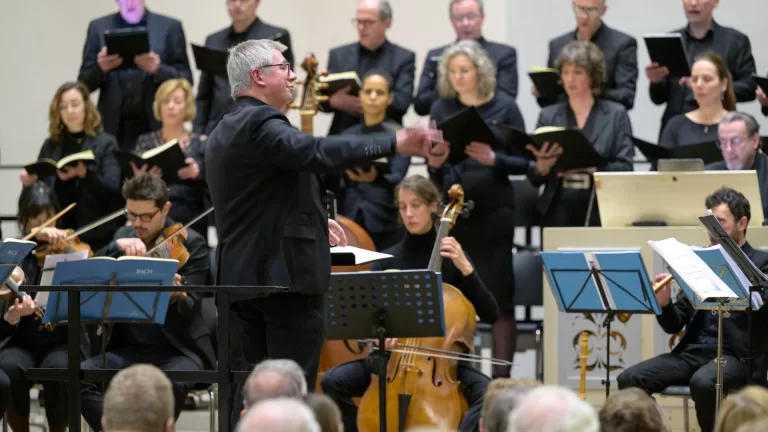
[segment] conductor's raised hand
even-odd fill
[[[107,52],[107,48],[104,46],[97,56],[97,63],[100,69],[105,73],[106,73],[118,67],[122,64],[123,60],[119,55],[115,54],[109,55]]]
[[[436,129],[431,124],[430,127],[419,126],[404,128],[397,131],[396,136],[396,152],[406,156],[418,156],[426,158],[431,150],[433,142],[437,142],[442,140],[442,133]]]
[[[656,293],[657,302],[659,303],[659,306],[663,308],[669,305],[671,301],[671,291],[670,284],[668,283]],[[669,273],[657,274],[653,283],[657,284],[669,276]]]
[[[348,242],[344,231],[342,227],[333,219],[328,219],[329,229],[329,242],[331,246],[347,246]]]

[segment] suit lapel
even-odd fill
[[[605,112],[599,99],[596,99],[583,130],[585,136],[589,139],[593,146],[594,146],[600,136],[607,128],[603,126],[607,125]]]

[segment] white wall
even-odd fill
[[[54,91],[63,81],[76,79],[88,22],[93,18],[116,11],[116,4],[109,0],[51,0],[31,1],[7,0],[0,2],[0,39],[2,43],[3,66],[0,73],[0,165],[21,164],[34,159],[47,133],[47,108]],[[546,62],[548,39],[574,27],[569,0],[486,0],[485,36],[491,40],[505,41],[517,47],[519,55],[520,89],[518,99],[529,129],[535,123],[539,109],[530,93],[530,82],[526,74],[529,66]],[[350,21],[354,16],[355,0],[263,0],[258,13],[265,21],[286,27],[290,30],[297,59],[307,52],[314,52],[324,67],[330,47],[356,40],[356,32]],[[447,0],[391,0],[394,12],[393,26],[389,34],[390,40],[414,50],[417,55],[417,79],[428,49],[453,40],[454,35],[447,17]],[[681,26],[684,20],[680,0],[648,0],[642,1],[610,0],[605,22],[639,38],[639,62],[642,68],[647,62],[647,53],[641,39],[642,33],[664,31]],[[182,19],[188,42],[203,43],[206,35],[228,25],[224,0],[147,0],[148,7],[154,11]],[[722,24],[738,27],[750,36],[759,71],[763,73],[768,66],[768,54],[760,43],[768,38],[768,30],[761,24],[768,12],[768,2],[761,0],[724,0],[716,15]],[[648,99],[647,81],[641,71],[635,108],[631,113],[635,133],[642,138],[655,139],[662,108],[653,106]],[[20,188],[17,171],[0,170],[0,214],[14,214]],[[329,117],[321,113],[315,120],[316,133],[325,133],[329,124]],[[749,112],[760,113],[756,102],[745,106]],[[405,121],[413,122],[417,117],[411,111]]]

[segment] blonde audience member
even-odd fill
[[[502,432],[506,430],[508,414],[512,411],[524,394],[542,384],[535,379],[525,378],[521,379],[503,378],[493,380],[488,386],[483,401],[479,426],[480,432]]]
[[[312,410],[320,426],[322,432],[344,432],[344,428],[340,410],[334,401],[326,395],[319,393],[310,393],[305,399],[306,403]]]
[[[740,425],[750,421],[764,418],[768,416],[768,390],[762,387],[754,386],[749,386],[736,393],[730,395],[724,400],[717,417],[715,425],[715,432],[735,432]]]
[[[110,383],[104,397],[103,406],[102,428],[105,432],[118,431],[151,432],[175,432],[174,405],[174,399],[171,382],[165,374],[158,368],[152,365],[144,364],[135,364],[118,372]]]
[[[753,420],[743,424],[738,427],[735,432],[761,432],[768,431],[768,417],[764,417],[759,419]]]
[[[542,386],[531,391],[509,415],[506,432],[598,432],[600,427],[597,414],[591,405],[581,399],[572,391],[566,388],[555,386]]]
[[[657,403],[645,392],[637,388],[628,388],[612,394],[606,401],[599,413],[601,432],[627,432],[641,430],[664,432],[671,432],[670,427]]]

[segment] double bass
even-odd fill
[[[302,81],[294,81],[304,86],[299,104],[291,104],[288,108],[297,109],[300,115],[302,131],[309,134],[314,134],[313,120],[318,111],[318,104],[328,100],[328,96],[318,94],[318,90],[327,89],[327,84],[317,82],[317,77],[327,75],[327,72],[317,73],[318,62],[314,54],[308,54],[300,64],[306,73],[306,78]],[[317,392],[321,391],[320,381],[325,372],[338,365],[368,357],[370,350],[365,346],[355,341],[326,341],[322,348],[316,385]],[[360,225],[345,217],[337,215],[335,219],[344,231],[349,245],[372,251],[377,250],[370,236]],[[363,266],[333,266],[331,272],[347,272],[364,271],[370,268],[370,264]],[[335,199],[329,204],[335,208]],[[336,215],[335,211],[331,212]]]

